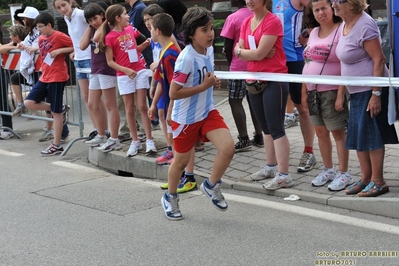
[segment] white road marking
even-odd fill
[[[101,170],[92,168],[85,166],[80,165],[73,163],[62,161],[56,161],[52,163],[54,165],[64,167],[68,169],[72,169],[77,170],[88,172],[96,173],[100,173],[103,174],[107,172]]]
[[[372,230],[379,231],[387,233],[399,235],[399,227],[387,224],[367,220],[339,214],[316,210],[309,208],[291,205],[283,203],[242,196],[225,193],[223,194],[227,200],[264,207],[281,211],[283,211],[324,220],[346,224]]]
[[[226,193],[223,194],[227,200],[246,204],[253,205],[296,214],[334,222],[341,223],[362,228],[393,234],[399,235],[399,226],[376,222],[358,218],[334,213],[316,210],[308,208],[282,203],[260,199]],[[96,172],[103,172],[103,171],[67,162],[58,161],[53,163],[57,165],[78,170]],[[159,187],[161,183],[153,180],[132,178],[133,177],[124,177],[114,176],[119,179],[123,179],[130,182],[147,184],[151,186]],[[203,195],[200,191],[187,192],[196,195]]]
[[[7,151],[5,150],[1,150],[0,148],[0,155],[4,155],[14,157],[24,156],[25,154],[18,153],[14,152]]]

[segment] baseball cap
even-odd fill
[[[21,17],[25,18],[34,19],[39,15],[39,11],[35,8],[30,6],[27,6],[24,11],[23,13],[19,13],[18,16]]]

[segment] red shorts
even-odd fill
[[[200,140],[204,142],[210,141],[205,137],[205,134],[213,130],[224,128],[229,129],[225,123],[223,118],[216,109],[211,111],[205,119],[196,123],[187,125],[177,123],[173,121],[171,126],[173,133],[173,140],[174,150],[179,153],[185,153],[191,150],[194,146],[196,141]]]

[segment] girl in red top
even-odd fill
[[[144,128],[147,137],[146,144],[146,153],[156,152],[154,141],[152,139],[150,121],[147,115],[148,107],[146,101],[147,90],[149,87],[148,75],[145,66],[145,62],[140,52],[151,43],[147,40],[137,47],[136,39],[140,37],[141,33],[129,24],[129,17],[124,7],[116,4],[111,6],[107,9],[105,14],[106,20],[97,32],[99,35],[99,49],[105,52],[108,65],[117,71],[117,75],[118,89],[124,100],[127,120],[132,138],[132,142],[126,156],[135,156],[142,147],[137,135],[137,131],[135,115],[135,95],[136,95],[138,109],[141,115]],[[96,34],[94,39],[96,42]]]
[[[288,88],[288,83],[284,82],[264,81],[257,81],[258,82],[267,82],[266,88],[258,94],[253,94],[249,93],[249,98],[255,114],[264,134],[264,145],[266,157],[266,165],[258,172],[250,176],[255,181],[271,177],[274,178],[262,186],[268,190],[275,190],[281,188],[291,187],[293,182],[288,172],[289,164],[290,145],[285,132],[284,123],[285,111],[289,89]],[[234,51],[238,58],[242,60],[248,61],[247,70],[251,72],[260,72],[287,73],[286,58],[282,47],[283,29],[280,19],[275,15],[270,12],[271,8],[271,1],[267,0],[254,0],[247,2],[247,6],[254,14],[246,19],[242,24],[239,42],[236,45]],[[275,55],[271,58],[267,57],[268,53],[275,47]]]

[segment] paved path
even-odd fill
[[[248,151],[236,153],[223,178],[224,185],[240,190],[252,191],[285,197],[294,194],[299,195],[303,200],[371,213],[399,218],[399,169],[395,166],[399,161],[399,145],[387,145],[385,162],[384,175],[390,188],[390,192],[377,198],[366,199],[355,196],[347,196],[344,191],[336,192],[329,191],[327,187],[311,187],[311,180],[318,175],[322,166],[321,159],[316,137],[315,141],[314,150],[318,162],[313,170],[305,173],[297,173],[296,169],[303,150],[303,143],[300,126],[287,129],[287,134],[291,145],[290,166],[289,171],[296,185],[289,189],[281,189],[274,192],[265,191],[261,185],[268,180],[253,183],[249,176],[259,170],[265,162],[264,149],[255,147]],[[133,158],[125,158],[128,142],[122,152],[113,152],[113,156],[99,154],[96,149],[91,149],[89,156],[91,162],[101,167],[114,171],[124,171],[131,172],[136,176],[140,176],[148,178],[167,179],[167,166],[156,166],[154,158],[139,155]],[[201,177],[206,178],[211,172],[214,156],[216,151],[211,143],[206,143],[203,151],[196,153],[195,172],[201,182]],[[235,141],[238,134],[227,99],[227,91],[215,91],[215,98],[217,102],[217,108],[224,118]],[[350,151],[349,165],[354,180],[358,180],[360,176],[360,168],[355,151]],[[247,103],[244,101],[247,112],[248,132],[251,136],[254,127],[250,124],[250,118]],[[154,131],[153,135],[156,140],[163,140],[162,131]],[[338,164],[334,146],[334,163]],[[164,151],[160,149],[159,154]]]
[[[223,178],[223,186],[239,190],[256,192],[283,197],[293,194],[299,195],[302,200],[370,213],[399,218],[399,170],[397,166],[399,159],[399,145],[387,145],[385,162],[384,175],[390,188],[390,192],[377,198],[360,198],[356,196],[346,196],[344,191],[336,192],[328,191],[327,186],[317,188],[311,186],[311,180],[318,175],[322,168],[321,158],[316,139],[314,148],[316,157],[319,161],[314,169],[306,173],[297,173],[296,169],[303,150],[303,142],[299,126],[287,129],[287,133],[291,146],[290,167],[289,169],[295,184],[291,189],[282,189],[272,192],[263,189],[262,184],[268,180],[254,183],[250,180],[249,176],[260,169],[264,162],[264,149],[253,147],[248,151],[235,154],[233,159]],[[72,145],[71,150],[67,152],[68,158],[72,155],[88,159],[91,163],[101,168],[118,173],[126,172],[131,173],[136,177],[142,177],[151,179],[166,180],[167,176],[168,166],[156,166],[154,157],[148,157],[143,154],[130,158],[125,157],[129,143],[124,143],[124,147],[121,151],[104,154],[95,148],[81,149],[82,144],[81,139]],[[204,150],[196,153],[196,164],[195,173],[199,183],[210,174],[216,151],[211,144],[207,143]],[[39,130],[45,123],[38,121],[29,121],[21,117],[15,117],[14,122],[14,129],[23,136],[23,141],[36,141],[43,131]],[[235,140],[238,135],[227,99],[227,91],[215,91],[214,96],[219,111],[225,119]],[[351,151],[349,164],[354,181],[359,179],[360,170],[355,151]],[[158,130],[153,132],[154,137],[158,146],[165,147],[162,132]],[[88,116],[84,109],[85,134],[87,135],[92,129]],[[79,135],[78,128],[71,126],[71,137],[68,143],[72,143],[72,138]],[[250,124],[249,113],[247,110],[248,132],[251,136],[254,127]],[[337,159],[334,155],[334,162],[337,163]],[[162,148],[158,154],[163,153]],[[43,143],[43,148],[48,144]],[[248,109],[245,100],[244,105]],[[399,133],[398,123],[396,126]]]

